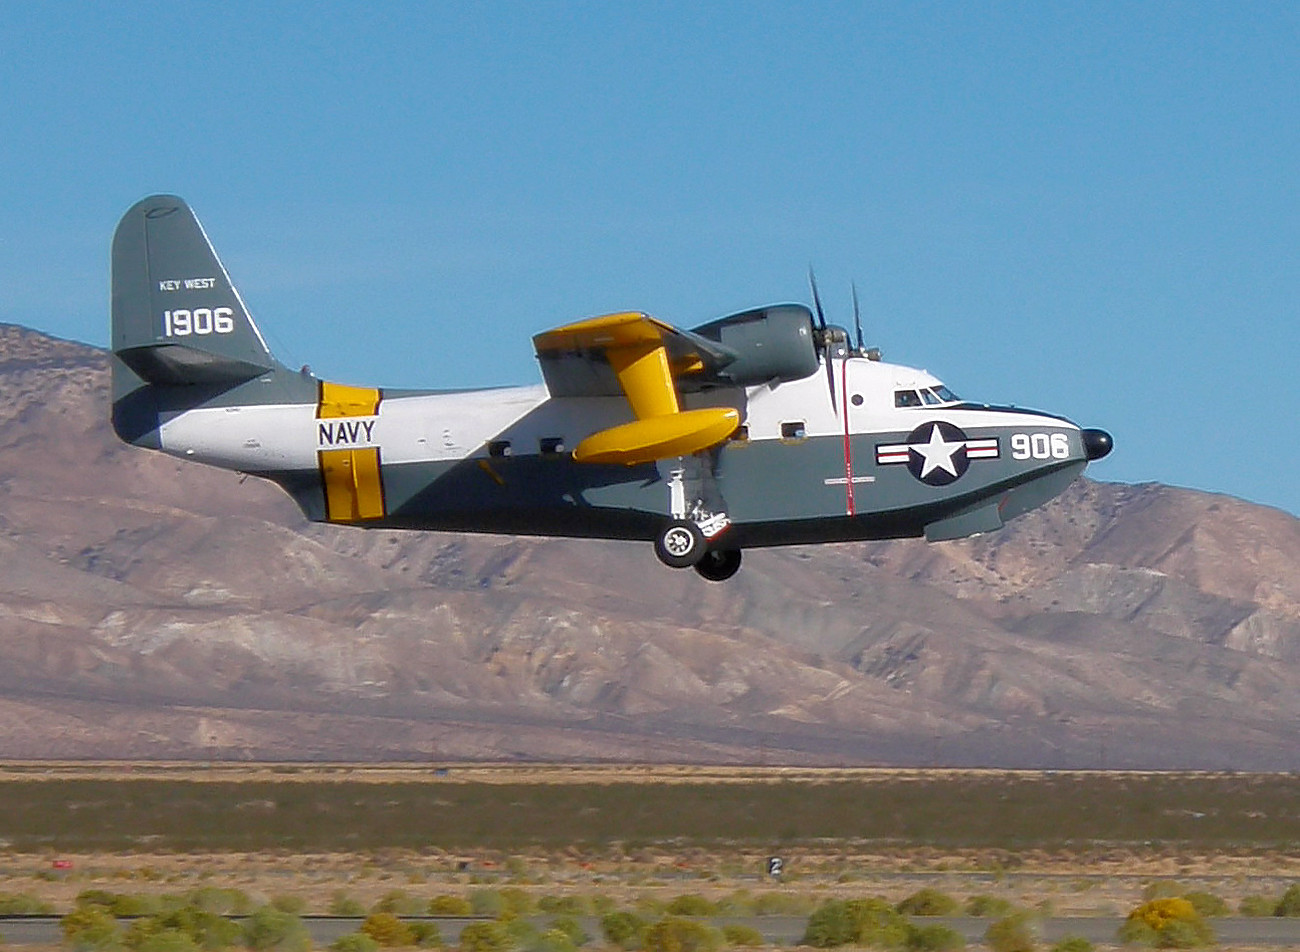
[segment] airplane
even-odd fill
[[[945,541],[991,531],[1054,497],[1113,446],[1111,435],[1052,414],[964,401],[925,370],[886,363],[877,349],[865,349],[854,288],[855,342],[844,327],[828,324],[813,280],[813,308],[796,302],[751,308],[684,331],[641,312],[613,313],[570,323],[532,337],[543,384],[467,391],[381,389],[336,383],[284,366],[272,354],[193,211],[178,197],[158,194],[136,203],[121,219],[112,241],[112,423],[125,443],[272,480],[288,492],[308,519],[359,527],[457,531],[649,541],[661,562],[719,582],[736,574],[745,548],[914,537]]]

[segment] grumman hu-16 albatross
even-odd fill
[[[965,402],[925,371],[885,363],[842,329],[826,324],[814,285],[814,309],[795,303],[751,309],[683,331],[641,313],[617,313],[572,323],[533,337],[545,385],[462,392],[391,390],[340,385],[288,368],[273,357],[189,206],[174,196],[153,196],[131,207],[117,227],[112,248],[113,425],[126,442],[272,480],[286,489],[310,519],[367,527],[468,531],[652,541],[662,562],[720,581],[737,572],[743,548],[918,536],[945,541],[988,531],[1054,497],[1111,447],[1111,436],[1053,415]]]

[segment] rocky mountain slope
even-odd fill
[[[1056,502],[985,538],[933,545],[912,541],[752,551],[738,577],[721,585],[660,567],[646,545],[371,531],[307,524],[277,487],[120,445],[108,427],[107,357],[96,349],[0,324],[0,757],[415,759],[493,758],[1300,769],[1300,519],[1230,498],[1162,487],[1079,482]]]

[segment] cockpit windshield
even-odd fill
[[[929,388],[919,388],[915,390],[896,390],[894,396],[896,408],[905,408],[937,405],[958,402],[960,398],[944,385],[938,384]]]

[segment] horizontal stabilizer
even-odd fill
[[[725,440],[734,432],[740,421],[739,412],[733,408],[705,408],[638,420],[598,432],[584,439],[574,450],[574,459],[579,462],[633,465],[699,452]]]

